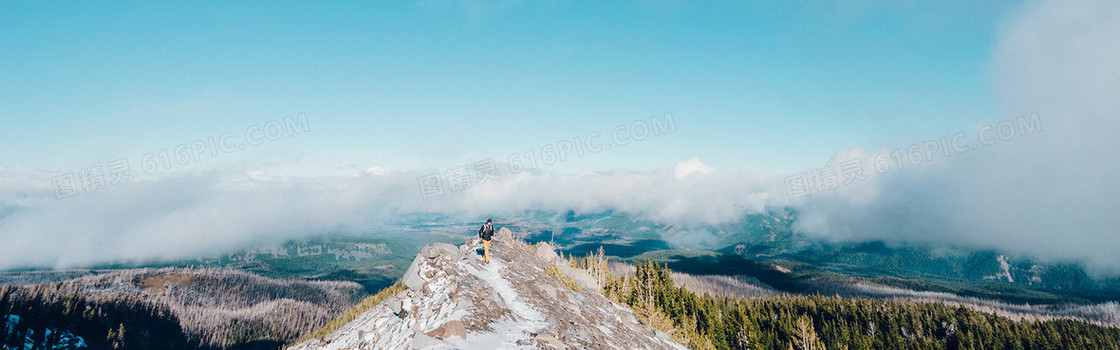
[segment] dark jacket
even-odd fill
[[[479,232],[479,237],[484,240],[488,241],[492,239],[493,233],[493,225],[488,226],[484,224],[480,229]]]

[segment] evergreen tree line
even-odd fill
[[[1024,349],[1120,349],[1120,329],[1073,320],[1017,321],[998,315],[940,303],[900,302],[875,299],[784,295],[759,298],[744,298],[699,294],[675,285],[668,268],[649,260],[640,263],[632,276],[613,277],[605,268],[605,259],[601,252],[572,263],[590,270],[604,283],[604,295],[618,303],[630,306],[639,319],[656,329],[667,332],[675,339],[695,349],[965,349],[974,350]]]
[[[87,298],[78,293],[61,291],[56,284],[42,284],[28,287],[0,285],[0,348],[21,349],[30,344],[33,349],[69,348],[62,335],[68,332],[81,337],[87,347],[93,349],[174,349],[197,348],[199,344],[190,344],[183,333],[178,320],[167,307],[136,298]]]

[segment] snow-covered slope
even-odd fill
[[[446,244],[436,244],[423,249],[403,278],[408,289],[369,310],[328,336],[309,340],[294,347],[300,349],[636,349],[683,348],[664,335],[640,324],[629,310],[611,302],[597,292],[595,281],[582,276],[582,270],[565,269],[584,287],[580,292],[570,288],[544,270],[557,255],[547,246],[531,247],[513,237],[504,227],[495,237],[491,263],[483,264],[476,251],[480,244],[468,244],[458,247]]]

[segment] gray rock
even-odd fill
[[[458,248],[453,245],[445,243],[436,243],[431,246],[435,249],[439,251],[443,256],[453,257],[457,255],[459,251]]]
[[[585,289],[587,289],[598,292],[601,288],[596,279],[590,273],[585,270],[577,268],[572,268],[566,265],[560,265],[561,269],[574,280],[579,285]]]
[[[493,301],[496,303],[500,303],[504,308],[505,302],[505,300],[498,294],[494,291],[493,289],[489,290],[489,295],[488,300]]]
[[[434,259],[441,256],[453,257],[457,255],[458,251],[458,248],[450,244],[444,243],[436,243],[429,246],[424,247],[421,251],[420,255],[421,255],[428,259]]]
[[[411,345],[411,349],[421,349],[429,347],[434,346],[448,345],[448,343],[434,337],[425,334],[420,332],[416,332],[413,341]]]
[[[558,257],[557,253],[555,252],[553,247],[548,243],[542,242],[537,244],[534,250],[536,257],[542,260],[547,263],[552,261]]]
[[[388,305],[391,310],[394,314],[400,314],[403,309],[402,303],[403,304],[402,300],[398,299],[389,302]]]
[[[578,293],[573,293],[574,297],[581,303],[586,305],[588,302],[588,298],[582,294]]]
[[[555,299],[557,296],[557,290],[553,285],[549,284],[539,284],[539,286],[544,293],[551,299]]]
[[[468,239],[466,244],[461,245],[459,248],[458,254],[461,259],[465,259],[469,257],[471,252],[473,252],[474,248],[473,239]]]
[[[402,277],[403,284],[410,289],[418,291],[422,289],[425,282],[426,282],[420,274],[420,265],[423,261],[423,257],[419,254],[410,265]]]
[[[458,311],[461,310],[466,310],[470,309],[473,305],[473,303],[470,299],[466,298],[465,298],[460,301],[456,303],[454,310]]]
[[[537,339],[540,343],[549,347],[549,348],[562,349],[568,349],[568,346],[564,344],[561,340],[556,337],[552,335],[546,334],[542,334],[537,337]]]
[[[436,249],[431,246],[426,246],[421,249],[420,256],[424,256],[422,257],[429,259],[433,259],[439,256],[440,255],[440,251]]]

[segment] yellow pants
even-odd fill
[[[491,241],[489,240],[483,240],[484,252],[484,254],[483,261],[487,263],[490,261],[489,251],[490,249],[490,245]]]

